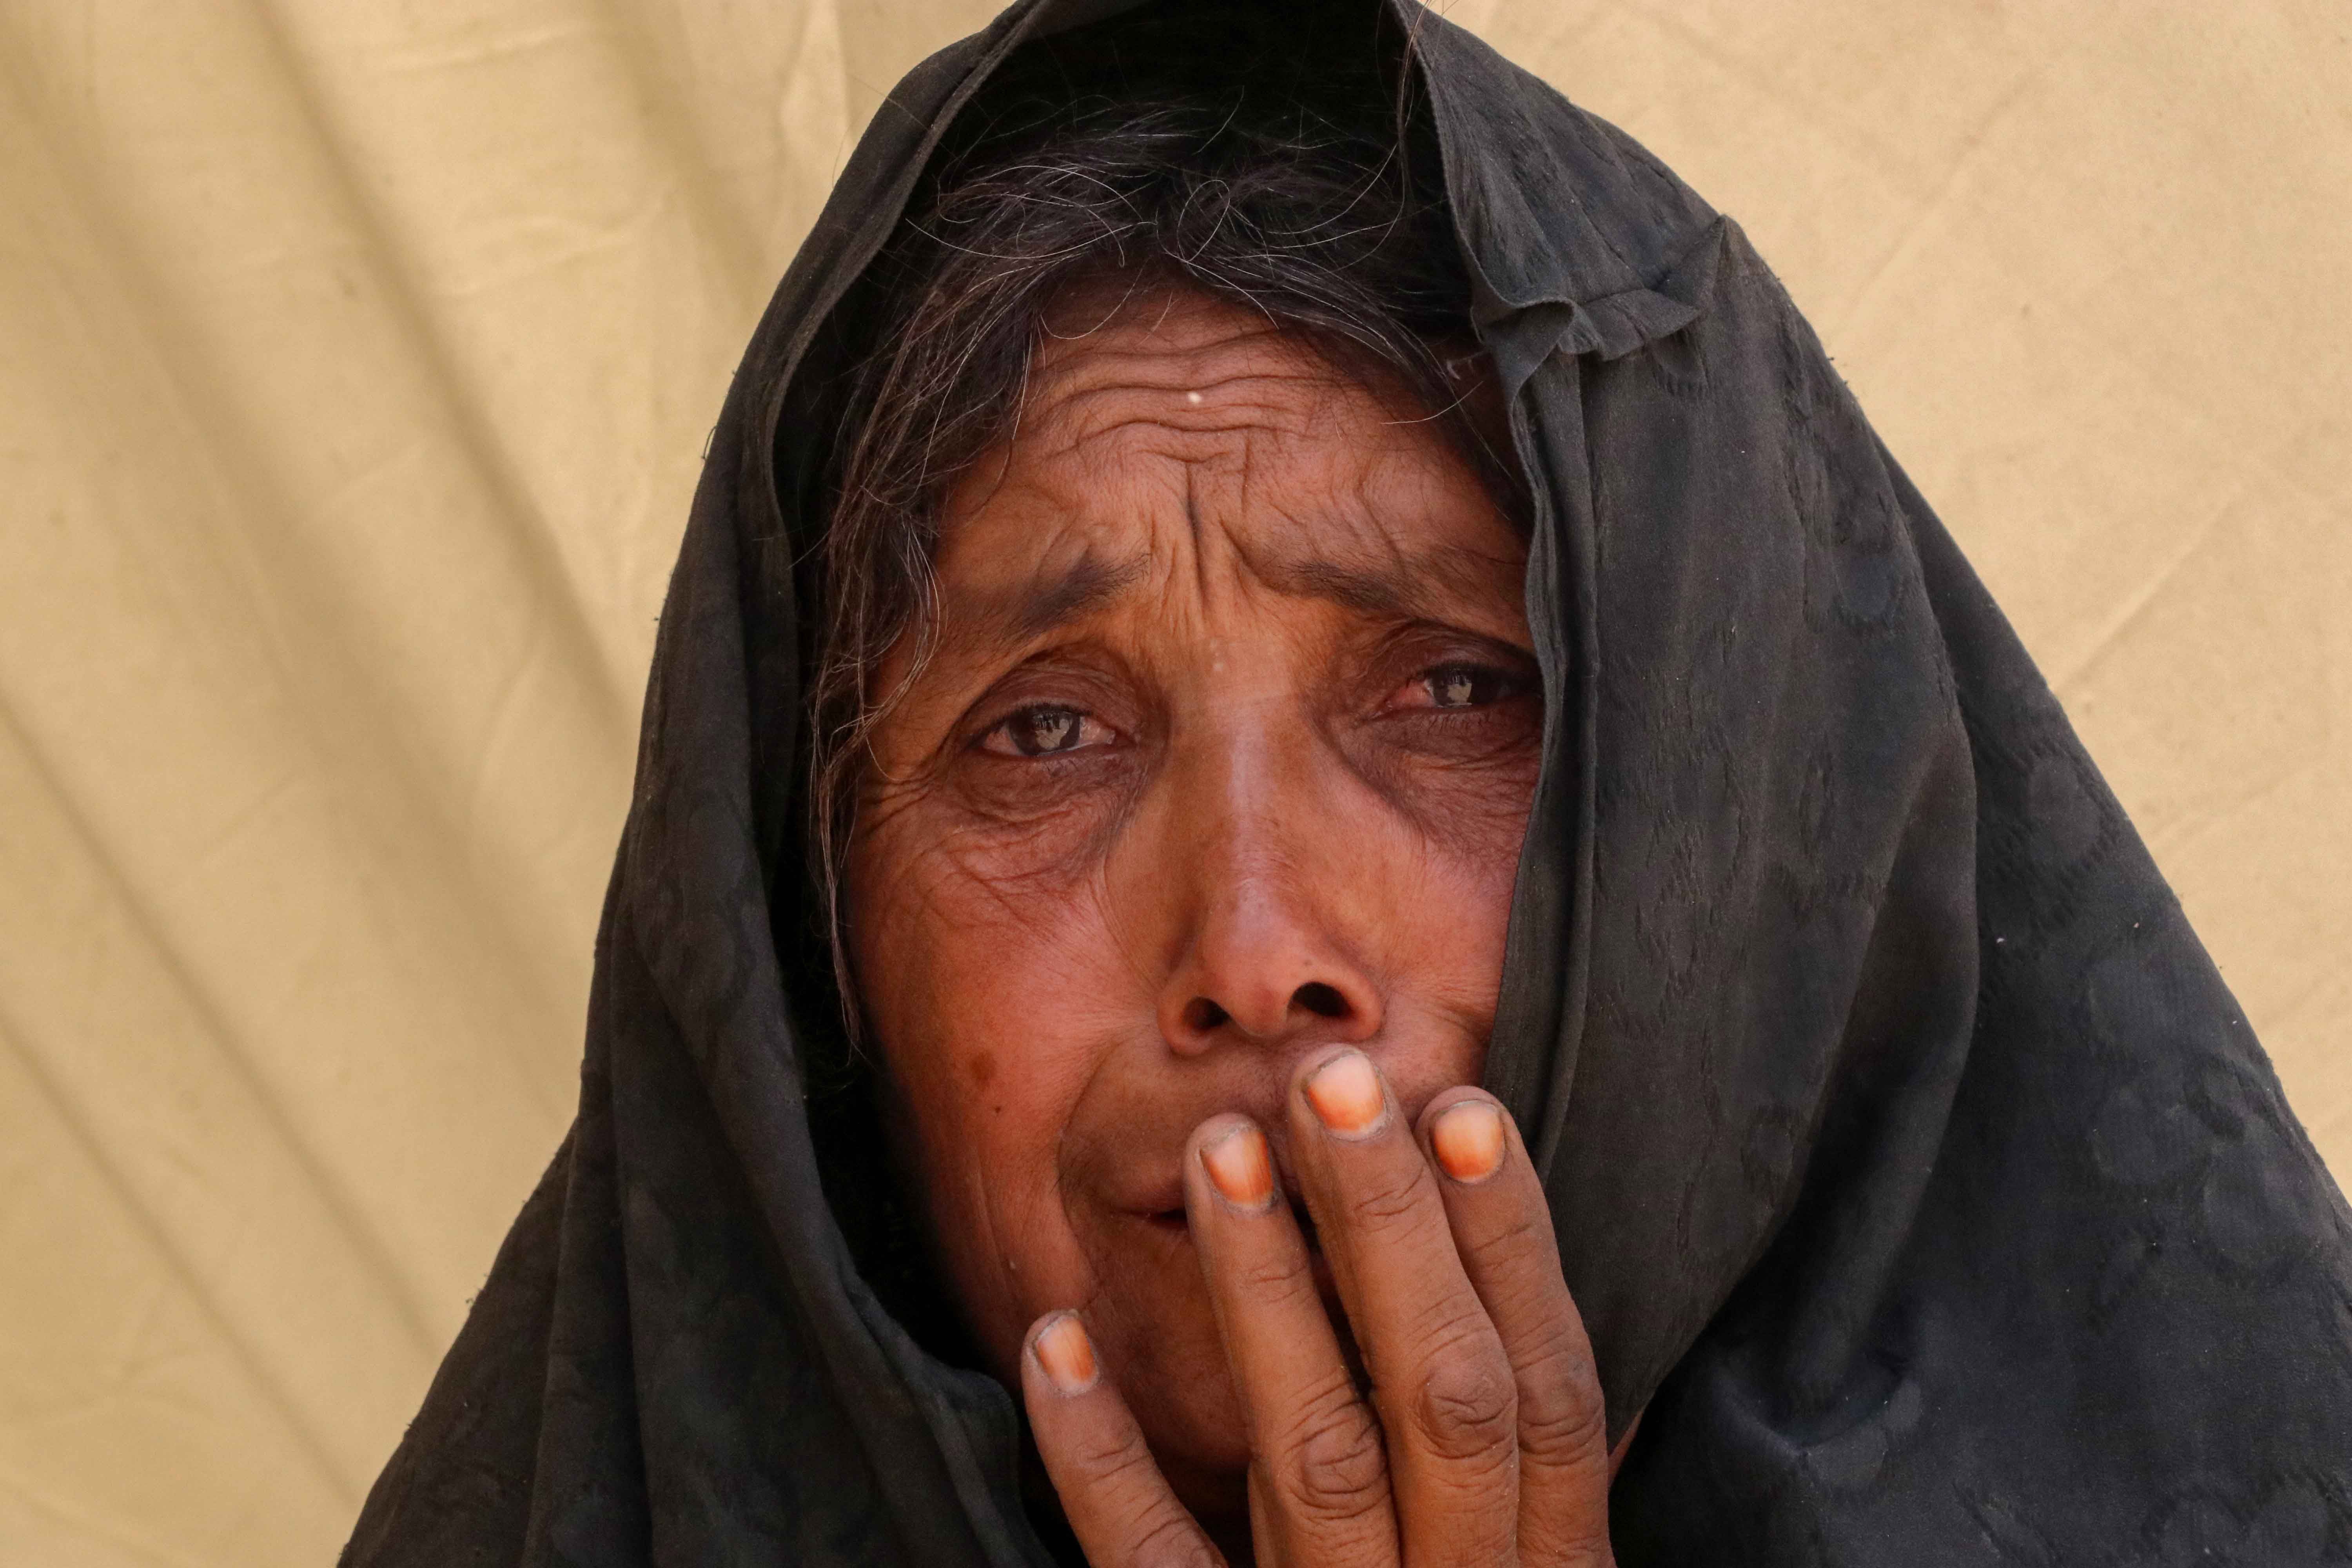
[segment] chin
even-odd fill
[[[1105,1363],[1171,1484],[1194,1509],[1243,1498],[1250,1454],[1247,1432],[1197,1256],[1182,1222],[1129,1218],[1096,1254],[1096,1281],[1083,1310],[1104,1354]]]
[[[1179,1498],[1204,1522],[1245,1512],[1249,1447],[1227,1371],[1221,1359],[1215,1365],[1142,1381],[1133,1387],[1122,1385],[1155,1458]]]

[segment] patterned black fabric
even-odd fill
[[[1490,1076],[1539,1149],[1570,1276],[1595,1339],[1615,1430],[1647,1410],[1612,1508],[1626,1563],[2292,1563],[2352,1561],[2352,1222],[2214,968],[2021,647],[1742,236],[1637,146],[1433,16],[1396,0],[1436,112],[1456,222],[1538,505],[1528,595],[1549,696],[1546,767],[1522,864]],[[639,775],[600,942],[580,1113],[344,1553],[350,1564],[1044,1563],[1021,1500],[1015,1405],[995,1383],[929,1354],[880,1303],[825,1195],[806,1101],[807,1049],[833,1001],[814,984],[795,832],[801,613],[771,565],[817,525],[826,393],[856,333],[835,310],[887,233],[954,108],[1024,39],[1079,24],[1120,26],[1117,4],[1030,0],[908,76],[874,122],[758,331],[717,429],[666,610],[646,713]],[[1371,47],[1373,0],[1297,9],[1301,47]]]

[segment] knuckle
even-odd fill
[[[1545,1263],[1556,1257],[1557,1243],[1549,1209],[1518,1214],[1481,1242],[1480,1250],[1506,1271],[1517,1274],[1524,1265]]]
[[[1222,1560],[1190,1520],[1164,1509],[1144,1523],[1135,1540],[1129,1560],[1135,1568],[1222,1568]]]
[[[1444,1458],[1465,1459],[1511,1449],[1517,1441],[1517,1394],[1510,1372],[1495,1347],[1461,1344],[1439,1353],[1428,1363],[1417,1387],[1412,1407],[1414,1423],[1428,1447]]]
[[[1302,1514],[1322,1521],[1351,1519],[1384,1505],[1387,1494],[1387,1462],[1381,1433],[1370,1412],[1350,1397],[1346,1403],[1326,1402],[1303,1419],[1287,1448],[1288,1461],[1279,1479],[1280,1488]]]
[[[1612,1568],[1615,1562],[1604,1504],[1581,1513],[1573,1520],[1531,1530],[1522,1528],[1520,1546],[1523,1563],[1553,1564],[1559,1568]]]
[[[1125,1440],[1114,1436],[1079,1436],[1069,1451],[1069,1461],[1076,1470],[1096,1487],[1115,1487],[1123,1482],[1139,1479],[1153,1467],[1149,1452],[1139,1442]]]
[[[1234,1289],[1255,1300],[1276,1303],[1286,1302],[1305,1292],[1312,1292],[1312,1276],[1296,1258],[1281,1255],[1255,1257],[1238,1265],[1231,1274]]]
[[[1531,1464],[1562,1466],[1605,1455],[1605,1402],[1591,1356],[1576,1354],[1564,1347],[1548,1353],[1522,1370],[1518,1439],[1522,1454]]]
[[[1366,1229],[1379,1230],[1404,1223],[1423,1211],[1434,1194],[1433,1181],[1425,1163],[1417,1159],[1392,1173],[1386,1173],[1352,1195],[1348,1206],[1352,1219]]]

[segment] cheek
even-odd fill
[[[1033,839],[1009,844],[1002,830],[971,824],[968,814],[950,805],[924,803],[895,813],[858,838],[847,871],[850,944],[869,1019],[885,1039],[923,1040],[942,1064],[953,1057],[955,1089],[984,1099],[1029,1098],[1048,1068],[1066,1074],[1084,1065],[1077,1039],[1109,1022],[1102,979],[1118,956],[1097,859],[1076,856],[1037,856]]]
[[[1507,919],[1537,781],[1539,762],[1532,752],[1470,767],[1441,767],[1430,770],[1421,792],[1419,824],[1436,851],[1449,865],[1451,877],[1462,889],[1465,901],[1488,921]]]
[[[1378,960],[1391,1022],[1380,1059],[1402,1101],[1415,1113],[1430,1096],[1453,1086],[1480,1082],[1500,989],[1511,906],[1537,771],[1533,756],[1459,768],[1416,762],[1384,784],[1378,806],[1369,801],[1328,838],[1327,865],[1352,865],[1349,885],[1358,891],[1351,924]]]
[[[1399,1031],[1381,1058],[1401,1099],[1416,1112],[1427,1097],[1447,1087],[1480,1082],[1499,992],[1519,842],[1517,835],[1499,831],[1465,845],[1460,833],[1424,847],[1413,859],[1413,871],[1392,896],[1388,950],[1392,956],[1394,991],[1414,1012],[1451,1021],[1453,1026]],[[1498,825],[1517,829],[1517,821]]]
[[[1510,907],[1539,769],[1536,747],[1530,743],[1472,759],[1389,758],[1359,773],[1380,800],[1378,809],[1391,833],[1377,837],[1357,832],[1355,839],[1377,862],[1363,880],[1387,891],[1377,919],[1390,930],[1387,946],[1407,972],[1443,976],[1449,991],[1475,978],[1489,993],[1498,984]]]
[[[1465,725],[1437,719],[1370,729],[1347,747],[1357,772],[1460,882],[1489,889],[1498,883],[1507,890],[1514,878],[1540,771],[1543,711],[1539,701],[1526,699],[1506,704]]]
[[[1112,1037],[1097,1013],[1106,941],[1097,900],[1061,889],[1032,897],[976,868],[952,832],[939,832],[916,810],[898,814],[857,844],[849,867],[850,946],[868,1025],[893,1081],[895,1162],[925,1207],[939,1256],[974,1332],[1000,1371],[1010,1372],[1024,1331],[1037,1312],[1091,1294],[1091,1269],[1065,1206],[1058,1163],[1067,1122],[1100,1063],[1099,1041]]]

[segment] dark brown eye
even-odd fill
[[[1441,710],[1464,709],[1489,705],[1508,694],[1513,681],[1505,672],[1492,668],[1462,663],[1437,667],[1418,678],[1427,695],[1429,706]]]
[[[983,738],[982,748],[1001,754],[1032,758],[1063,754],[1102,742],[1106,736],[1104,727],[1079,710],[1061,705],[1041,704],[1021,709],[1002,721]]]

